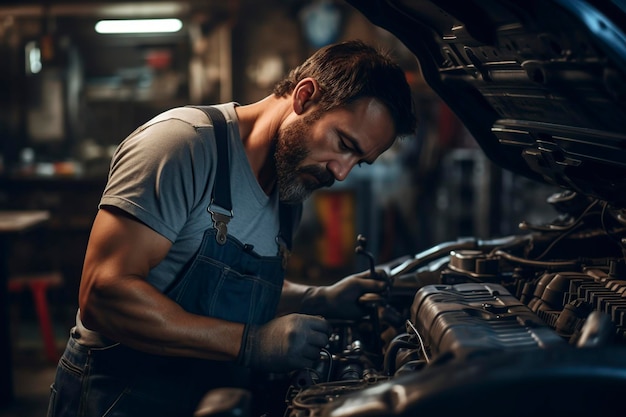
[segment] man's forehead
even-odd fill
[[[374,159],[392,145],[396,138],[394,122],[388,109],[378,100],[371,98],[365,98],[354,102],[350,108],[351,118],[344,125],[344,133],[348,139],[355,143],[355,146],[363,155]]]

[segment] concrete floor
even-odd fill
[[[38,359],[40,356],[39,352],[22,350],[18,354],[14,356],[14,390],[15,398],[12,404],[7,407],[0,409],[0,417],[41,417],[46,416],[50,385],[54,378],[56,365],[46,362],[44,358]]]
[[[9,406],[0,408],[0,417],[46,417],[50,386],[54,379],[56,364],[46,359],[37,321],[32,318],[23,318],[12,322],[13,326],[12,332],[13,350],[12,362],[13,366],[14,400]],[[60,355],[66,343],[69,330],[66,320],[58,320],[54,327],[58,350]]]

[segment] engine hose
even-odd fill
[[[456,241],[446,242],[419,253],[391,269],[390,274],[391,278],[404,274],[414,269],[444,256],[449,255],[451,251],[456,250],[474,249],[489,250],[495,248],[512,246],[529,240],[531,235],[523,235],[519,236],[515,235],[506,237],[488,240],[477,240],[472,238],[460,239]]]
[[[507,260],[518,264],[537,267],[549,269],[556,268],[574,268],[578,267],[579,263],[577,260],[571,261],[539,261],[522,258],[512,255],[504,251],[496,250],[494,254],[503,258]]]
[[[407,333],[403,333],[393,338],[388,347],[384,357],[383,367],[383,371],[386,376],[391,376],[395,373],[396,369],[396,359],[398,351],[403,348],[408,349],[415,349],[417,346],[413,343],[405,340],[411,336]]]

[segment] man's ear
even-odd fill
[[[292,94],[293,104],[293,109],[296,114],[300,115],[306,111],[315,104],[316,104],[320,93],[319,85],[316,80],[310,77],[307,77],[300,81],[296,86]]]

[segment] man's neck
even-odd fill
[[[235,107],[238,118],[240,134],[249,163],[262,189],[269,195],[274,188],[276,181],[276,173],[274,157],[275,139],[282,123],[292,111],[290,98],[278,98],[272,95],[260,101],[247,105]]]

